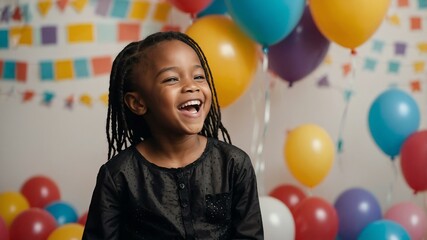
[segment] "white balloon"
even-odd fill
[[[273,197],[267,196],[260,196],[260,205],[263,224],[264,232],[264,238],[267,240],[295,240],[295,224],[294,219],[292,214],[286,205],[279,200]]]

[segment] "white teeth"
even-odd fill
[[[201,101],[199,100],[193,100],[189,101],[180,106],[181,109],[187,107],[187,106],[200,105],[201,103]]]

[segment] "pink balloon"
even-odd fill
[[[9,231],[5,221],[4,221],[2,217],[0,217],[0,239],[3,239],[8,240],[9,238]]]
[[[398,223],[402,225],[408,233],[412,240],[420,240],[424,237],[427,232],[427,217],[422,208],[419,207],[415,204],[411,202],[402,202],[397,204],[396,204],[391,207],[386,211],[384,215],[384,219],[388,219]]]

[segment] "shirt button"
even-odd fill
[[[182,202],[181,205],[184,209],[185,208],[188,206],[188,203],[186,202]]]
[[[185,184],[184,183],[180,183],[179,186],[180,189],[184,189],[185,188]]]

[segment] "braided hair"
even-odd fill
[[[130,145],[136,144],[143,140],[151,136],[150,130],[143,117],[135,114],[128,108],[124,101],[124,97],[126,93],[132,91],[134,87],[132,83],[132,72],[136,65],[141,61],[146,49],[163,41],[178,40],[183,42],[190,46],[197,54],[206,75],[207,82],[212,93],[212,104],[209,112],[205,120],[203,128],[199,134],[208,137],[212,137],[217,139],[220,131],[225,142],[232,143],[228,132],[221,122],[221,113],[211,71],[206,58],[200,47],[194,40],[184,33],[170,31],[168,32],[158,32],[150,35],[141,41],[129,43],[117,56],[113,63],[110,78],[108,107],[106,128],[108,144],[108,159],[109,159]]]

